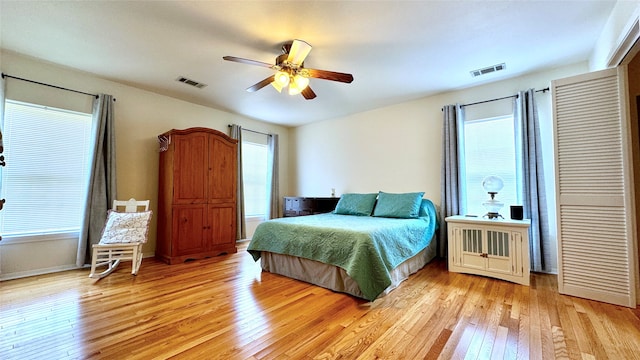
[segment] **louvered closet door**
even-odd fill
[[[628,132],[625,113],[626,101],[624,68],[618,68],[591,73],[552,82],[553,92],[554,134],[555,139],[558,240],[559,288],[560,293],[632,307],[636,305],[635,289],[634,216],[631,204],[633,196],[633,184],[631,175]]]

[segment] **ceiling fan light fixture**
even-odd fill
[[[286,72],[282,71],[278,71],[275,75],[274,82],[279,84],[281,89],[285,87],[289,84],[290,80],[290,75]]]
[[[305,89],[309,84],[309,79],[306,77],[296,74],[293,79],[293,81],[300,90],[301,91]]]
[[[295,81],[291,81],[289,85],[289,92],[288,90],[289,95],[297,95],[301,93],[303,89],[299,87],[298,86]]]
[[[245,89],[249,92],[254,92],[261,89],[270,84],[280,93],[284,88],[289,87],[287,92],[291,95],[301,94],[307,101],[316,98],[316,95],[309,85],[310,78],[320,79],[345,83],[350,83],[354,80],[352,74],[316,69],[309,69],[304,67],[304,61],[312,48],[309,44],[301,40],[297,39],[282,46],[283,53],[276,57],[275,64],[232,56],[223,56],[223,60],[269,68],[277,72],[276,73]]]

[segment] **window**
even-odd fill
[[[504,208],[499,212],[505,217],[505,210],[511,205],[519,204],[519,199],[518,183],[519,175],[517,170],[518,158],[520,154],[516,152],[516,141],[513,116],[509,115],[493,118],[465,121],[464,126],[464,152],[461,163],[463,177],[463,198],[465,214],[471,214],[482,216],[488,212],[481,204],[489,199],[489,194],[483,189],[482,184],[484,178],[491,175],[498,175],[504,182],[504,188],[496,195],[496,199],[505,204]]]
[[[242,141],[242,148],[243,177],[244,187],[244,195],[245,217],[265,217],[267,206],[267,145],[245,141]]]
[[[0,213],[0,233],[5,237],[23,237],[78,232],[81,226],[89,168],[90,140],[92,115],[47,107],[15,101],[7,100],[5,106],[5,116],[3,128],[6,164],[1,170],[1,198],[7,199],[4,208]]]

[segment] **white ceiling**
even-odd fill
[[[264,121],[290,126],[351,114],[444,92],[587,60],[616,1],[209,1],[0,1],[0,46],[4,49],[95,74],[104,78]],[[274,70],[221,60],[227,55],[273,63],[283,43],[294,39],[303,39],[313,46],[304,67],[351,73],[355,77],[351,85],[313,78],[310,85],[318,96],[313,101],[279,92],[269,86],[255,93],[245,92],[246,88],[271,75]],[[506,70],[476,78],[469,71],[505,62]],[[175,81],[180,75],[209,85],[198,89]],[[25,77],[29,74],[10,74]]]

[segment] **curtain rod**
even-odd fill
[[[241,127],[241,130],[247,131],[255,133],[260,134],[267,136],[272,136],[272,134],[262,132]],[[232,124],[229,124],[228,126],[229,128],[232,127]]]
[[[36,84],[55,88],[67,91],[69,91],[82,94],[91,96],[97,98],[98,98],[98,95],[72,89],[70,89],[54,85],[44,83],[31,80],[14,76],[3,73],[1,73],[2,78],[10,78]]]
[[[514,94],[514,95],[491,99],[472,103],[466,104],[461,104],[460,106],[462,107],[480,104],[495,101],[511,98],[517,98],[519,94]],[[541,92],[545,93],[545,92],[550,90],[549,87],[539,90],[534,91],[536,92]]]
[[[514,94],[514,95],[497,98],[482,101],[466,104],[461,104],[460,106],[462,107],[480,104],[490,102],[506,99],[511,98],[517,98],[519,94]],[[551,89],[548,87],[540,90],[536,90],[535,92],[541,92],[545,93]],[[443,108],[440,110],[442,111],[445,109]]]

